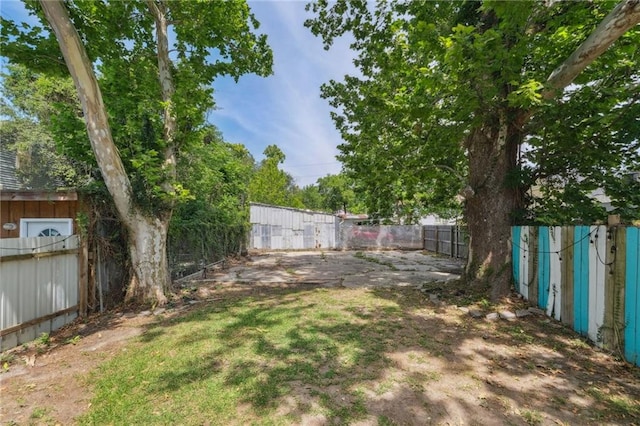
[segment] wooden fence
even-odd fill
[[[86,310],[86,252],[81,247],[78,235],[67,236],[0,239],[0,351],[31,341],[43,333],[48,333],[68,323]]]
[[[468,237],[466,228],[458,226],[448,225],[425,225],[423,229],[424,241],[424,249],[426,250],[443,254],[456,258],[467,259],[468,255]]]
[[[513,273],[516,290],[531,302],[536,304],[550,316],[568,325],[600,346],[620,353],[630,362],[640,366],[640,227],[577,226],[573,227],[539,227],[517,226],[512,228],[513,248]]]

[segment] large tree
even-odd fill
[[[302,208],[303,205],[300,192],[292,176],[279,168],[287,157],[277,145],[270,145],[265,148],[263,153],[265,157],[257,166],[255,171],[249,183],[249,197],[250,201],[263,203],[280,206],[285,206],[297,208]]]
[[[358,202],[354,191],[350,184],[351,182],[347,175],[341,174],[323,176],[317,180],[317,184],[319,193],[322,198],[322,207],[326,210],[334,213],[341,210],[347,213],[361,213],[361,207]]]
[[[70,134],[69,143],[81,150],[87,146],[77,139],[79,117],[85,122],[89,142],[104,181],[127,233],[134,278],[127,290],[127,299],[162,304],[166,302],[165,291],[170,284],[166,252],[167,231],[176,200],[186,194],[177,179],[176,164],[182,150],[187,150],[197,130],[204,122],[206,111],[213,106],[211,83],[218,75],[230,75],[236,78],[248,72],[266,75],[271,72],[272,57],[264,36],[253,34],[258,24],[244,1],[215,2],[199,2],[154,0],[121,2],[44,1],[26,2],[27,6],[46,26],[32,28],[2,19],[2,55],[40,71],[63,73],[68,70],[75,84],[82,107],[82,117],[71,114],[63,122]]]
[[[340,147],[345,167],[380,189],[381,200],[394,183],[410,194],[441,193],[449,199],[458,191],[463,197],[465,216],[471,236],[467,278],[474,283],[490,283],[494,299],[508,293],[510,282],[510,227],[527,206],[527,191],[535,182],[561,174],[557,162],[555,175],[540,158],[561,154],[568,159],[595,154],[597,149],[581,147],[594,142],[599,150],[611,153],[601,170],[620,174],[625,170],[615,164],[626,151],[636,158],[638,134],[627,136],[611,113],[598,130],[607,137],[569,137],[574,146],[568,147],[556,125],[554,133],[546,120],[585,117],[579,110],[591,108],[596,102],[605,102],[627,118],[629,109],[637,106],[638,60],[640,1],[626,0],[616,5],[609,2],[532,2],[473,1],[455,2],[380,1],[374,6],[365,1],[318,1],[309,6],[317,16],[306,24],[330,46],[334,38],[350,31],[361,75],[325,85],[322,92],[338,110],[332,115],[346,143]],[[574,130],[585,122],[563,122]],[[590,167],[573,167],[577,177]],[[587,96],[590,106],[581,102]],[[558,138],[550,142],[548,134]],[[590,90],[598,96],[586,95]]]

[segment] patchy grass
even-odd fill
[[[522,417],[523,420],[529,425],[539,425],[543,423],[543,416],[538,412],[534,410],[522,410],[520,413]]]
[[[82,419],[82,423],[99,424],[123,423],[172,424],[178,423],[201,424],[213,418],[219,424],[251,423],[261,418],[260,424],[286,424],[300,421],[300,404],[314,406],[325,417],[347,423],[361,419],[366,413],[363,391],[350,385],[375,377],[385,364],[384,341],[370,333],[367,324],[354,308],[364,306],[371,311],[380,311],[393,307],[394,302],[369,295],[356,299],[341,298],[341,303],[336,303],[331,292],[325,289],[264,300],[254,299],[235,300],[197,310],[184,317],[156,324],[119,357],[104,365],[94,375],[96,395],[90,412]],[[306,396],[296,401],[284,415],[280,406],[286,396],[300,393],[301,388]],[[392,331],[384,321],[374,330],[384,335]]]
[[[373,263],[379,264],[380,265],[385,266],[392,270],[398,270],[398,268],[390,261],[385,261],[375,257],[371,256],[369,256],[360,251],[359,251],[354,254],[354,257]]]
[[[605,379],[615,374],[620,378],[626,374],[612,366],[609,358],[598,359],[590,347],[577,348],[575,335],[560,329],[548,334],[548,319],[532,317],[516,323],[474,320],[452,305],[433,307],[419,291],[408,289],[335,289],[299,287],[225,298],[176,317],[152,323],[141,337],[124,347],[119,354],[91,374],[84,383],[93,383],[94,396],[89,411],[78,419],[81,424],[162,424],[283,425],[307,423],[328,424],[414,424],[445,423],[458,419],[509,424],[592,424],[626,422],[638,423],[640,416],[634,384],[621,388]],[[467,299],[470,294],[446,289],[451,299]],[[574,370],[588,371],[589,375],[579,379],[570,376]],[[633,384],[637,377],[633,374],[624,379]],[[483,304],[479,296],[474,303]]]
[[[587,394],[593,397],[599,404],[598,416],[613,416],[623,418],[640,418],[640,400],[636,399],[631,399],[626,395],[621,395],[613,392],[609,389],[596,386],[591,386],[586,389]]]
[[[327,288],[303,282],[294,284],[201,284],[207,295],[215,292],[216,297],[168,309],[162,316],[106,317],[103,327],[73,328],[52,335],[46,360],[33,348],[1,355],[3,390],[9,397],[3,400],[0,416],[12,424],[94,424],[269,425],[322,424],[422,425],[427,424],[640,424],[640,371],[583,342],[573,331],[542,315],[533,315],[514,321],[474,319],[463,306],[486,311],[521,310],[526,302],[515,298],[488,305],[485,293],[460,282],[428,283],[428,294],[410,288]],[[66,395],[52,404],[51,395]],[[430,292],[438,295],[437,304],[430,299]],[[34,359],[37,369],[25,363]]]

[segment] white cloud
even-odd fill
[[[340,164],[334,159],[341,139],[329,116],[330,107],[327,101],[320,98],[320,85],[332,79],[341,80],[345,74],[354,72],[351,53],[346,41],[336,43],[329,52],[324,50],[320,39],[315,37],[303,24],[310,15],[304,11],[305,2],[286,1],[254,2],[248,3],[261,23],[260,31],[266,33],[274,53],[274,75],[264,79],[251,76],[242,77],[237,85],[231,80],[226,79],[216,82],[216,101],[221,110],[214,112],[209,119],[221,128],[227,140],[244,143],[256,158],[261,158],[261,153],[268,144],[277,144],[287,157],[283,168],[293,175],[300,186],[314,183],[319,176],[340,172]]]
[[[329,51],[324,51],[321,39],[312,35],[309,29],[304,27],[304,20],[313,16],[304,10],[307,1],[253,1],[248,3],[261,25],[259,32],[267,34],[274,53],[274,75],[264,78],[251,75],[241,77],[237,84],[230,78],[221,78],[214,83],[216,103],[219,109],[210,113],[209,120],[220,128],[226,140],[246,145],[256,159],[262,158],[262,152],[268,144],[277,144],[287,156],[284,168],[296,178],[298,184],[302,186],[313,183],[320,177],[340,171],[340,165],[335,158],[341,139],[330,118],[328,101],[320,98],[320,86],[331,79],[342,80],[345,74],[356,73],[352,64],[352,54],[346,40],[337,40]],[[27,16],[21,1],[4,0],[0,3],[3,17],[36,22],[36,17]]]

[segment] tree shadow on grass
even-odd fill
[[[316,288],[300,285],[282,289],[259,291],[199,307],[183,316],[152,325],[141,341],[152,344],[176,333],[171,344],[173,350],[190,355],[148,379],[149,383],[144,390],[150,399],[163,394],[175,395],[197,385],[219,381],[221,391],[233,391],[239,406],[251,412],[249,419],[275,419],[287,423],[300,423],[311,416],[321,423],[347,424],[359,421],[384,424],[436,424],[450,422],[486,424],[563,424],[636,423],[640,420],[638,372],[589,347],[572,345],[577,336],[570,331],[552,326],[547,318],[533,316],[513,322],[491,322],[473,319],[449,304],[432,305],[418,290],[402,289],[349,290]],[[156,362],[171,362],[162,353]],[[212,394],[199,397],[215,399],[218,395]]]

